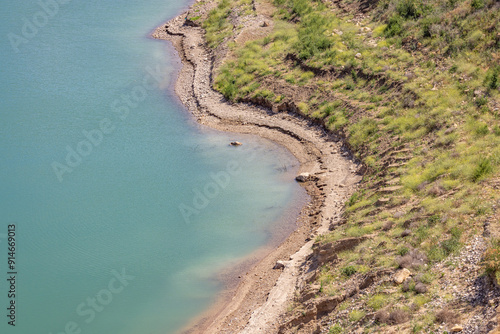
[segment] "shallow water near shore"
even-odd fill
[[[0,141],[0,310],[0,333],[170,334],[178,331],[208,307],[222,287],[216,274],[269,242],[273,231],[280,230],[283,238],[291,229],[284,218],[298,213],[297,199],[304,194],[293,178],[298,169],[297,161],[284,149],[264,139],[209,130],[196,125],[173,95],[166,94],[180,63],[167,43],[147,38],[149,31],[187,6],[187,2],[151,0],[117,5],[116,1],[105,0],[97,2],[70,1],[55,6],[53,1],[11,3],[0,14],[1,108]],[[8,296],[7,245],[5,235],[10,224],[16,227],[15,298]],[[7,309],[12,299],[16,302],[15,327],[8,324]],[[243,141],[243,146],[231,147],[228,143],[234,140]]]

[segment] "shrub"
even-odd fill
[[[339,334],[343,332],[343,327],[338,324],[337,324],[330,327],[329,334]]]
[[[387,25],[384,30],[384,33],[386,37],[391,37],[395,36],[400,35],[402,31],[402,27],[403,19],[398,15],[394,15],[388,20]]]
[[[488,88],[493,89],[493,90],[498,88],[499,87],[498,78],[498,72],[494,72],[492,75],[490,80],[489,81]]]
[[[476,182],[480,180],[485,176],[490,173],[493,169],[490,159],[486,158],[482,158],[478,163],[478,164],[473,173],[471,178],[473,182]]]
[[[475,100],[475,103],[477,107],[481,107],[487,104],[488,101],[486,97],[480,97]]]
[[[485,268],[486,272],[492,274],[496,274],[500,269],[500,240],[496,239],[497,240],[493,240],[491,244],[487,249],[484,254],[483,259],[483,265]]]
[[[357,268],[353,266],[350,265],[350,266],[343,267],[341,270],[342,274],[348,277],[349,277],[353,275],[357,272]]]
[[[374,318],[375,322],[380,324],[384,324],[388,323],[389,317],[389,312],[388,312],[385,310],[379,310],[374,314]]]
[[[478,122],[474,124],[474,134],[477,136],[483,136],[489,133],[489,130],[487,124],[482,122]]]
[[[485,79],[484,83],[487,88],[494,90],[498,89],[500,83],[499,82],[500,66],[496,66],[495,68],[489,70],[485,78]]]
[[[397,258],[396,260],[400,268],[416,268],[426,263],[428,259],[427,259],[426,255],[414,249],[414,250],[409,251],[408,253],[403,256]]]
[[[207,18],[203,23],[203,27],[206,31],[206,37],[207,41],[212,48],[217,47],[224,38],[229,34],[232,26],[227,20],[228,17],[231,11],[230,4],[229,0],[222,0],[216,8],[210,11]]]
[[[391,325],[401,324],[409,320],[409,314],[403,310],[399,309],[396,309],[389,314],[389,317],[387,323]]]
[[[440,23],[440,18],[435,16],[431,17],[428,17],[421,19],[420,23],[422,28],[423,36],[424,37],[426,37],[439,36],[438,25],[439,21]]]
[[[400,16],[407,19],[410,18],[415,19],[422,15],[420,11],[417,7],[415,3],[415,0],[404,0],[397,4],[397,11]]]
[[[364,118],[353,125],[349,129],[350,136],[349,141],[351,145],[355,148],[360,148],[363,144],[365,145],[371,140],[376,133],[378,129],[377,124],[373,119],[368,118]]]
[[[476,9],[481,9],[485,6],[484,1],[485,0],[472,0],[471,5],[472,8],[478,10]]]
[[[365,314],[365,312],[361,310],[353,310],[349,315],[349,320],[352,322],[357,322],[363,318],[364,318]]]
[[[327,21],[325,17],[318,14],[312,13],[303,18],[298,34],[298,42],[294,44],[294,48],[298,53],[300,58],[306,60],[311,58],[316,55],[317,55],[330,48],[332,44],[332,40],[325,35],[327,25]]]
[[[379,294],[373,296],[368,300],[367,305],[376,311],[379,310],[386,305],[387,301],[387,296]]]
[[[351,71],[351,76],[354,83],[357,83],[358,79],[358,77],[357,73],[353,68]]]
[[[428,225],[431,227],[436,225],[440,220],[440,216],[436,214],[437,215],[433,215],[429,217],[428,216],[427,222],[428,220]]]
[[[401,248],[396,252],[401,256],[405,256],[409,251],[410,250],[406,247],[403,247]]]
[[[500,127],[497,125],[495,125],[493,129],[493,133],[497,136],[500,136]]]
[[[347,206],[352,206],[359,200],[359,196],[360,196],[359,192],[354,192],[356,193],[353,193],[347,202]]]
[[[453,312],[446,308],[441,310],[436,314],[436,322],[440,324],[442,323],[451,324],[455,322],[457,317],[457,315]]]
[[[470,48],[472,49],[476,47],[484,38],[484,36],[483,32],[479,30],[476,30],[472,32],[467,39],[467,42]]]

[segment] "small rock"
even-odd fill
[[[362,58],[362,54],[360,53],[356,53],[355,56],[355,58],[360,59]]]
[[[411,234],[411,230],[407,229],[406,229],[401,233],[401,237],[405,237],[410,235]]]
[[[394,282],[398,284],[402,284],[410,275],[411,277],[411,273],[408,269],[404,268],[400,270],[399,270],[394,274],[393,278]]]
[[[273,269],[283,269],[285,268],[285,264],[286,264],[284,261],[278,260],[274,266]]]
[[[310,177],[310,173],[303,173],[299,174],[296,178],[295,177],[296,181],[300,182],[304,182],[308,181],[308,180]]]
[[[270,25],[265,21],[264,21],[259,25],[262,27],[266,27]]]
[[[459,325],[454,325],[452,329],[452,332],[461,332],[463,329],[463,327]]]
[[[475,90],[474,93],[474,95],[477,97],[479,97],[485,94],[484,93],[483,91],[478,89],[479,90]]]
[[[415,286],[415,291],[420,294],[423,294],[427,292],[428,290],[425,284],[421,283],[417,283]]]
[[[379,198],[375,204],[377,206],[382,206],[387,204],[391,201],[390,200],[389,198],[380,198],[380,200]]]
[[[405,214],[404,212],[400,211],[397,212],[393,214],[393,218],[398,219],[404,216]]]
[[[242,144],[243,143],[236,141],[234,141],[230,143],[230,145],[235,146],[241,146]]]
[[[453,133],[456,129],[455,127],[451,127],[447,129],[446,129],[444,133],[446,135]]]

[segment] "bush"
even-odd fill
[[[400,268],[416,268],[426,263],[428,260],[425,254],[424,254],[419,251],[414,249],[410,251],[406,254],[402,256],[397,258],[396,260]]]
[[[374,315],[374,319],[376,323],[380,324],[384,324],[388,323],[389,317],[389,312],[388,312],[385,310],[378,310]]]
[[[486,76],[485,81],[484,83],[486,87],[490,89],[495,90],[499,88],[499,82],[500,66],[496,66],[495,68],[489,70]]]
[[[416,7],[415,0],[404,0],[397,4],[397,11],[400,16],[407,19],[411,18],[415,19],[422,15],[421,14],[420,10]]]
[[[349,320],[352,322],[357,322],[363,318],[364,318],[365,314],[365,312],[361,310],[353,310],[349,315]]]
[[[343,327],[337,324],[335,325],[331,327],[330,326],[329,334],[339,334],[343,332]]]
[[[433,23],[429,18],[426,18],[421,20],[422,29],[423,33],[423,37],[432,37],[431,27]]]
[[[409,320],[409,314],[406,312],[400,309],[396,309],[389,314],[389,318],[387,322],[388,324],[393,325],[401,324]]]
[[[480,97],[475,100],[475,103],[477,107],[481,107],[487,104],[488,101],[486,97]]]
[[[495,125],[493,129],[493,133],[497,136],[500,136],[500,127],[497,125]]]
[[[401,256],[405,256],[409,251],[410,250],[406,247],[403,247],[401,248],[396,252]]]
[[[357,268],[353,266],[346,266],[341,269],[342,274],[348,277],[352,276],[353,275],[357,272]]]
[[[329,49],[332,44],[332,40],[325,35],[327,24],[327,19],[322,15],[312,13],[303,18],[298,34],[299,41],[293,46],[300,58],[306,60],[320,54],[326,50]]]
[[[485,36],[481,30],[475,30],[468,36],[467,41],[469,48],[473,49],[480,44],[480,43],[484,38]]]
[[[387,25],[384,30],[384,35],[387,37],[391,37],[395,36],[400,35],[402,31],[402,27],[403,19],[398,15],[394,15],[388,20]]]
[[[472,0],[471,5],[472,8],[478,10],[476,9],[481,9],[485,6],[484,1],[485,0]]]
[[[479,162],[473,173],[471,178],[473,182],[476,182],[480,180],[485,176],[490,173],[493,169],[490,159],[486,158],[482,158]]]
[[[207,41],[212,48],[216,48],[229,33],[232,26],[227,20],[228,17],[231,11],[230,4],[229,0],[222,0],[217,7],[209,12],[207,19],[203,22],[202,26],[206,31],[206,37]]]
[[[431,227],[436,225],[440,220],[440,216],[436,214],[437,215],[433,215],[429,217],[428,216],[427,222],[428,220],[428,225]]]
[[[496,274],[500,269],[500,239],[495,239],[497,240],[493,240],[491,244],[487,249],[484,254],[483,259],[483,266],[484,266],[487,273],[492,274]]]
[[[457,317],[457,315],[453,312],[445,308],[437,313],[436,316],[436,322],[439,324],[443,323],[450,324],[454,323],[456,321]]]
[[[386,305],[387,301],[387,296],[379,294],[375,295],[368,300],[367,305],[376,311],[379,310]]]
[[[483,136],[489,133],[488,125],[486,123],[480,122],[476,122],[474,125],[474,134],[477,136]]]

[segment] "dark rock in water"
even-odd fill
[[[236,141],[234,141],[229,144],[232,146],[241,146],[242,144],[243,143]]]

